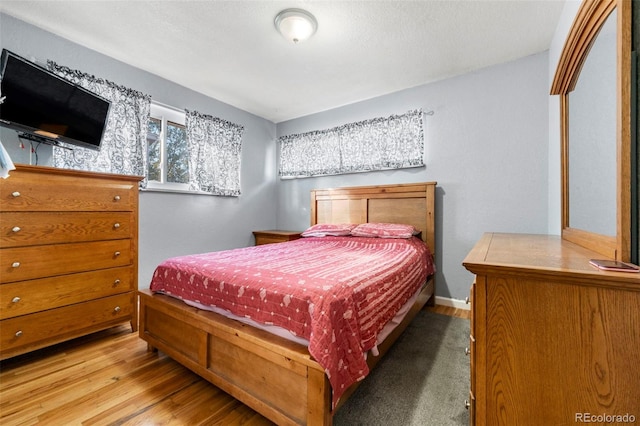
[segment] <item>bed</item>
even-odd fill
[[[279,425],[307,424],[312,425],[330,425],[335,411],[344,403],[361,381],[357,381],[345,389],[332,390],[331,382],[336,383],[336,376],[325,372],[324,358],[311,355],[313,344],[306,345],[203,308],[197,301],[186,303],[173,291],[162,293],[142,289],[140,295],[140,337],[148,343],[149,350],[161,350],[177,361]],[[315,190],[311,191],[311,225],[353,223],[393,223],[410,225],[422,232],[417,236],[435,255],[434,210],[435,181],[426,183],[372,186]],[[433,303],[435,286],[434,274],[429,274],[416,288],[405,307],[406,313],[401,321],[381,343],[377,342],[366,356],[366,368],[372,369],[426,302]],[[334,239],[336,245],[340,244],[340,236],[306,240],[307,245],[330,243]],[[269,250],[299,250],[298,246],[284,246],[288,244],[303,244],[298,241],[275,244]],[[159,267],[155,274],[170,275],[169,268],[165,272]],[[306,337],[302,331],[297,330],[300,337]]]

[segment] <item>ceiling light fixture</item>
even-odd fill
[[[282,11],[276,16],[274,21],[276,29],[287,39],[295,43],[306,40],[316,32],[317,28],[317,22],[314,16],[304,10],[300,9],[290,8]]]

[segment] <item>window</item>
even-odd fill
[[[185,112],[152,102],[147,136],[148,170],[148,188],[153,189],[180,190],[189,191],[188,149],[185,124]]]
[[[242,137],[245,127],[212,116],[189,110],[180,110],[160,104],[152,102],[147,130],[146,148],[147,152],[147,188],[153,190],[185,192],[223,196],[240,196],[240,172]]]

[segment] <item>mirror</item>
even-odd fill
[[[616,51],[616,29],[617,15],[615,9],[607,19],[596,37],[579,74],[574,90],[568,94],[568,159],[569,227],[614,237],[616,236]]]
[[[631,2],[624,0],[584,0],[581,4],[562,51],[551,89],[551,95],[559,95],[562,151],[562,238],[592,250],[607,258],[629,261],[631,250],[631,115]]]

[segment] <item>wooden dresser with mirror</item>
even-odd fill
[[[588,264],[594,258],[630,261],[632,241],[631,222],[631,32],[632,2],[628,0],[586,0],[581,4],[563,50],[551,91],[551,95],[559,95],[561,108],[562,167],[562,232],[559,236],[486,233],[462,262],[476,277],[471,290],[471,333],[468,353],[471,367],[471,386],[468,404],[472,425],[562,425],[579,423],[616,424],[640,422],[640,371],[637,351],[640,346],[640,273],[604,272]]]

